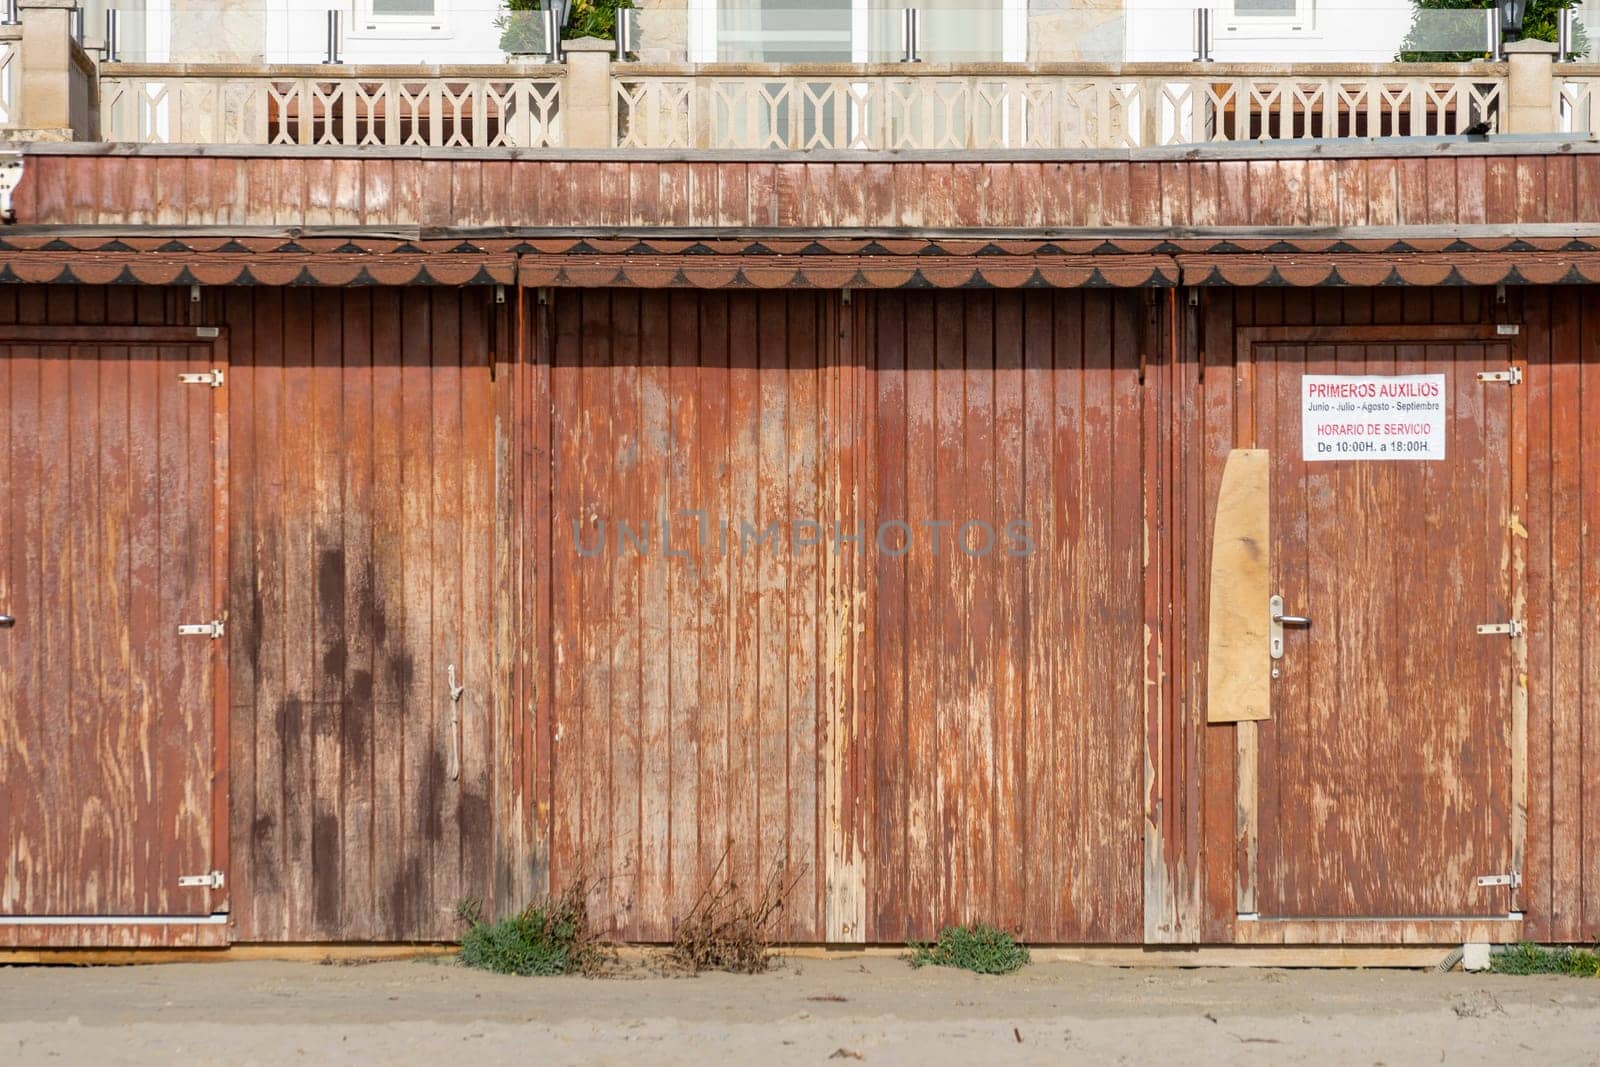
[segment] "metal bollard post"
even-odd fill
[[[0,25],[20,25],[19,0],[4,0],[4,17],[0,19]]]
[[[106,26],[104,62],[120,62],[120,12],[116,9],[107,9],[105,13]]]
[[[616,52],[615,57],[618,62],[625,62],[630,52],[636,51],[635,44],[637,9],[616,10]]]
[[[902,63],[920,63],[920,43],[919,39],[920,25],[920,10],[913,8],[902,9]]]
[[[546,9],[541,13],[545,26],[546,50],[550,62],[560,62],[562,58],[560,43],[560,33],[564,23],[562,14],[555,9]]]
[[[327,34],[325,65],[333,65],[341,63],[340,52],[341,41],[340,36],[341,12],[336,10],[326,10]]]
[[[1213,11],[1208,8],[1197,8],[1194,12],[1194,38],[1195,62],[1209,63],[1213,61],[1212,48],[1213,38],[1212,23]]]

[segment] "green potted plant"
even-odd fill
[[[573,39],[589,37],[605,40],[616,40],[617,11],[634,7],[633,0],[576,0],[572,7],[562,39]]]

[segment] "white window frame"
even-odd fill
[[[344,37],[371,40],[445,40],[453,37],[451,0],[434,0],[434,12],[430,15],[385,14],[374,11],[373,0],[355,0],[350,24],[344,30]]]
[[[720,0],[688,0],[688,22],[687,45],[688,61],[692,63],[714,63],[718,61],[717,17]],[[1002,0],[1002,62],[1023,62],[1027,61],[1028,0]],[[851,62],[864,63],[869,61],[868,48],[869,26],[872,0],[852,0]],[[803,6],[801,0],[796,0],[796,6]]]
[[[1288,14],[1239,14],[1235,0],[1227,0],[1226,6],[1216,12],[1213,32],[1218,39],[1298,39],[1316,35],[1316,0],[1296,0],[1294,13]]]

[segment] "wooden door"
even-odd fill
[[[1241,379],[1252,396],[1242,433],[1270,454],[1270,583],[1287,616],[1309,617],[1309,624],[1284,626],[1282,658],[1272,662],[1269,719],[1240,725],[1240,913],[1262,918],[1407,918],[1504,916],[1517,907],[1510,888],[1479,886],[1478,876],[1507,874],[1519,867],[1522,745],[1513,681],[1522,638],[1478,629],[1519,618],[1515,396],[1520,385],[1478,377],[1513,368],[1512,344],[1492,326],[1247,329],[1240,338]]]
[[[591,290],[560,293],[554,303],[549,372],[548,468],[539,495],[549,499],[550,684],[542,691],[552,723],[551,873],[556,886],[585,875],[608,934],[635,940],[667,940],[707,884],[725,876],[747,890],[776,878],[792,886],[779,923],[779,936],[807,942],[824,938],[823,798],[818,775],[825,716],[843,700],[837,658],[839,598],[827,536],[834,518],[830,381],[834,347],[833,293],[699,293]]]
[[[228,373],[220,338],[199,338],[195,328],[7,327],[0,335],[0,612],[15,619],[0,641],[0,916],[183,916],[225,911],[226,888],[180,887],[179,878],[226,870],[225,641],[206,635],[179,635],[178,626],[223,620],[226,386],[183,383],[179,374]]]

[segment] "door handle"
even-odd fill
[[[1284,654],[1283,626],[1308,627],[1313,623],[1310,617],[1284,614],[1284,603],[1282,595],[1273,595],[1269,600],[1269,652],[1271,660],[1281,660]]]
[[[0,614],[0,629],[9,629],[14,627],[16,621],[14,617],[7,614]]]

